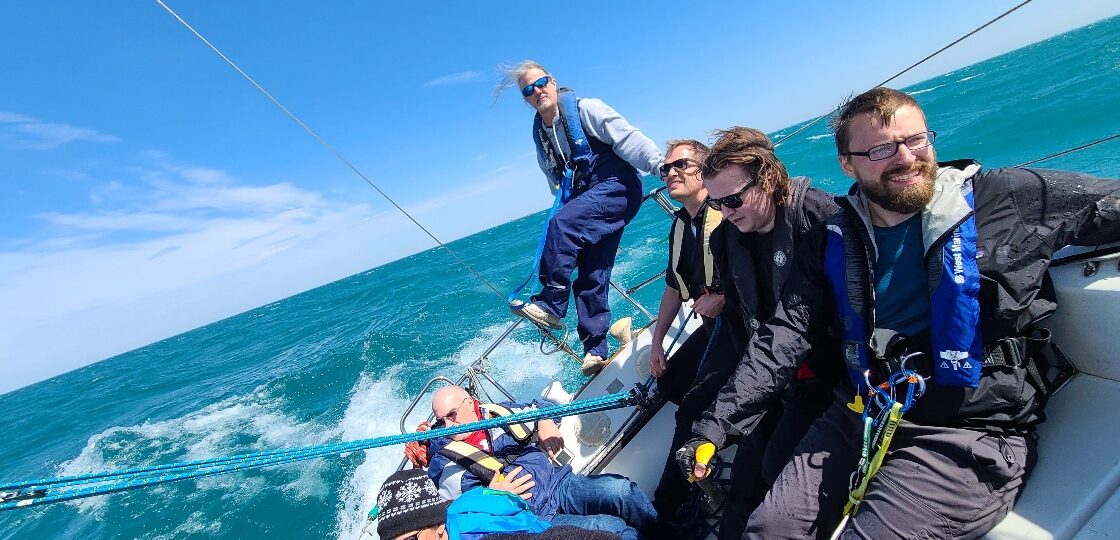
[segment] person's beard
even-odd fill
[[[937,161],[932,160],[919,160],[907,167],[897,167],[884,171],[876,181],[861,182],[861,189],[872,202],[887,210],[901,214],[913,214],[923,209],[932,198],[937,170]],[[907,171],[918,171],[922,177],[918,182],[900,189],[893,187],[890,177]]]

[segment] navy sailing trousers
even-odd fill
[[[624,228],[636,215],[641,205],[642,189],[640,178],[633,174],[618,178],[608,178],[575,195],[557,211],[549,223],[541,260],[539,277],[543,288],[533,301],[557,317],[563,318],[567,313],[570,294],[575,293],[578,321],[577,331],[585,352],[607,358],[606,336],[611,320],[608,298],[609,280]],[[572,273],[577,270],[579,276],[572,282]]]

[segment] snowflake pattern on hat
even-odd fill
[[[378,517],[378,535],[384,538],[391,538],[416,529],[443,523],[446,518],[446,507],[451,503],[440,498],[436,487],[423,470],[414,469],[395,472],[383,485],[378,497],[379,512]]]
[[[396,497],[403,502],[410,502],[418,498],[421,494],[422,489],[420,482],[407,482],[396,492]]]
[[[377,505],[382,508],[383,508],[387,505],[392,501],[393,495],[391,490],[382,490],[378,498]]]

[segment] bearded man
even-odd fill
[[[848,371],[834,401],[803,437],[760,507],[750,516],[744,538],[825,538],[842,524],[839,538],[978,538],[1008,514],[1035,460],[1035,426],[1041,421],[1047,387],[1040,375],[1048,332],[1036,325],[1056,309],[1052,289],[1046,286],[1046,272],[1055,252],[1067,245],[1095,245],[1120,241],[1120,182],[1069,172],[1021,168],[986,170],[970,159],[938,163],[924,113],[913,97],[893,89],[877,88],[850,99],[834,122],[839,164],[858,183],[852,195],[837,199],[841,210],[804,240],[774,316],[755,333],[734,376],[692,431],[698,436],[679,450],[680,465],[702,478],[708,469],[695,461],[696,448],[708,441],[722,448],[729,436],[749,433],[758,425],[770,400],[791,380],[802,361],[826,336],[839,334],[843,347],[832,352],[835,363]],[[860,503],[846,507],[852,479],[863,495]],[[875,474],[876,448],[869,441],[890,445]],[[896,401],[903,419],[892,416]]]

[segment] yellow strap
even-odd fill
[[[474,446],[462,441],[451,441],[439,452],[481,478],[489,479],[501,474],[502,463]]]
[[[703,265],[705,276],[705,286],[710,288],[714,281],[714,259],[710,245],[710,238],[712,233],[718,225],[722,222],[723,216],[721,212],[710,209],[705,205],[704,209],[705,215],[703,230],[701,234],[700,240],[702,247],[703,261]]]
[[[526,442],[532,437],[534,429],[533,426],[521,423],[507,425],[504,429],[518,442],[522,443]],[[511,415],[513,413],[508,409],[496,404],[483,404],[481,407],[485,409],[494,416],[502,417]]]
[[[675,218],[671,226],[670,261],[669,267],[675,278],[682,301],[686,301],[690,298],[687,285],[683,277],[678,273],[677,268],[681,255],[681,249],[683,245],[683,240],[684,228],[686,224],[681,218]]]
[[[872,458],[866,473],[857,487],[851,491],[843,513],[850,516],[854,514],[865,496],[870,481],[880,468],[902,415],[902,404],[896,401],[892,406],[888,415],[887,424],[884,429],[882,441]]]

